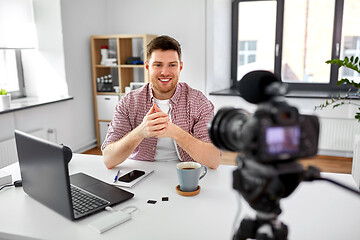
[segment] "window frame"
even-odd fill
[[[0,48],[0,50],[13,50],[15,51],[16,63],[16,68],[18,79],[19,90],[17,91],[8,91],[8,92],[11,96],[12,99],[23,98],[21,97],[26,97],[25,90],[25,83],[24,79],[22,62],[21,51],[23,49],[17,48],[12,48],[14,49],[6,48]]]
[[[11,92],[12,98],[17,98],[26,97],[25,90],[25,84],[23,72],[23,66],[22,62],[21,49],[15,49],[16,55],[17,69],[18,75],[18,79],[19,89],[20,90]]]
[[[275,47],[274,58],[274,73],[279,76],[281,76],[282,61],[283,31],[284,20],[285,0],[234,0],[232,3],[232,20],[231,49],[231,89],[236,91],[239,87],[239,82],[237,81],[238,47],[238,35],[239,3],[242,2],[269,1],[277,1],[276,20]],[[293,91],[308,92],[326,92],[330,93],[339,92],[346,92],[350,89],[356,89],[352,86],[344,85],[337,86],[336,84],[338,80],[339,70],[338,66],[332,64],[330,67],[329,83],[287,83],[289,92]],[[342,27],[343,17],[344,0],[334,0],[335,4],[333,24],[333,30],[331,54],[331,59],[339,58],[340,56]]]

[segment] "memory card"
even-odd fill
[[[154,204],[158,201],[152,200],[148,200],[147,203],[150,204]]]

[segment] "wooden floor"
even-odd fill
[[[313,157],[299,160],[299,164],[300,162],[304,167],[305,168],[309,166],[310,165],[318,167],[322,172],[342,173],[346,173],[350,174],[351,173],[352,165],[352,158],[337,157],[331,156],[325,156],[320,155]],[[223,156],[221,164],[230,165],[235,165],[236,161],[235,159],[237,154],[232,152],[223,152]]]
[[[300,160],[298,161],[305,167],[312,165],[317,167],[323,172],[342,173],[346,173],[350,174],[352,167],[352,158],[337,157],[331,156],[324,156],[318,155],[318,156],[306,159]],[[237,154],[232,152],[223,152],[223,156],[220,164],[229,165],[235,165],[236,161],[235,159]],[[97,148],[93,148],[83,153],[85,154],[102,155],[101,151]]]

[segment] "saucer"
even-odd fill
[[[199,194],[201,188],[202,187],[198,186],[197,190],[190,192],[185,192],[180,189],[180,185],[177,185],[176,188],[176,190],[179,195],[185,196],[189,197],[187,196],[194,196],[198,194]]]

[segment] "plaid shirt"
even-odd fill
[[[196,138],[206,142],[211,142],[208,135],[207,126],[214,114],[214,105],[199,91],[191,88],[188,84],[179,82],[173,96],[169,102],[171,106],[171,116],[172,122]],[[106,138],[101,148],[103,151],[107,145],[111,143],[119,140],[135,128],[142,123],[144,117],[150,109],[155,101],[152,92],[151,84],[149,83],[141,88],[132,91],[122,98],[115,108],[114,116],[108,129]],[[154,158],[158,139],[155,137],[143,138],[141,143],[137,146],[129,158],[139,160],[154,161]],[[194,161],[190,155],[177,145],[178,151],[182,161]]]

